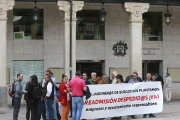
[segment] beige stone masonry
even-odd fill
[[[65,74],[68,76],[70,76],[70,46],[70,3],[66,1],[58,1],[58,3],[57,3],[59,7],[59,9],[64,11],[64,66]],[[72,19],[72,77],[76,76],[75,75],[76,67],[76,19],[77,21],[76,16],[76,12],[82,10],[83,6],[84,6],[84,2],[82,1],[73,1],[73,6],[72,10],[73,8]]]
[[[129,20],[130,40],[130,44],[128,48],[129,48],[129,69],[130,74],[132,74],[132,70],[137,70],[139,76],[142,77],[142,24],[143,20],[142,19],[142,15],[143,13],[148,11],[149,7],[149,4],[147,3],[125,3],[124,6],[125,12],[126,10],[129,14]]]
[[[1,81],[0,87],[2,87],[6,86],[6,60],[7,62],[6,57],[6,45],[7,37],[6,39],[7,27],[7,11],[13,9],[14,4],[14,0],[0,0],[0,50],[1,54],[0,59],[0,77],[1,75],[0,83]]]

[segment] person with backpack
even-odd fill
[[[22,95],[22,94],[26,94],[28,92],[24,90],[22,90],[21,82],[23,79],[23,74],[22,73],[18,73],[17,75],[17,79],[14,83],[13,86],[15,87],[11,87],[14,89],[12,90],[15,94],[14,98],[13,96],[13,102],[12,100],[14,108],[13,115],[13,120],[18,120],[18,116],[20,108],[21,101]]]
[[[27,94],[24,95],[24,99],[26,102],[26,120],[30,120],[30,102],[28,98]],[[26,91],[28,91],[29,84],[31,83],[32,77],[32,75],[29,79],[29,81],[25,84],[24,89]]]
[[[38,79],[36,75],[34,75],[33,74],[32,79],[28,87],[28,91],[27,96],[30,102],[31,117],[31,120],[40,120],[38,114],[38,108],[39,102],[41,98],[41,88],[40,88],[38,83]]]

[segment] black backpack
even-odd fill
[[[36,100],[40,100],[41,98],[41,88],[39,87],[34,87],[33,90],[33,99]]]

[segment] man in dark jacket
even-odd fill
[[[30,120],[30,105],[29,100],[27,94],[24,95],[24,99],[26,102],[26,120]],[[24,90],[27,91],[28,91],[28,87],[30,82],[31,82],[32,78],[30,76],[29,80],[30,81],[26,83],[25,86]]]
[[[86,85],[90,85],[90,83],[88,79],[87,73],[84,72],[83,75],[83,80],[84,80]]]
[[[130,82],[128,81],[132,79],[133,79],[133,74],[138,74],[136,70],[133,70],[133,71],[132,75],[127,76],[125,82],[126,83]],[[137,77],[137,80],[140,82],[142,82],[142,79],[139,77]]]
[[[157,81],[161,81],[162,87],[163,90],[164,82],[162,76],[161,76],[157,74],[156,82]]]

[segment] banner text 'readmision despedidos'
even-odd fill
[[[137,83],[131,84],[133,83],[121,84],[100,85],[89,85],[90,91],[92,95],[90,99],[84,101],[84,106],[81,119],[89,119],[102,118],[113,117],[130,115],[143,114],[153,113],[162,112],[163,108],[163,97],[161,83],[159,82],[140,82],[142,83]]]

